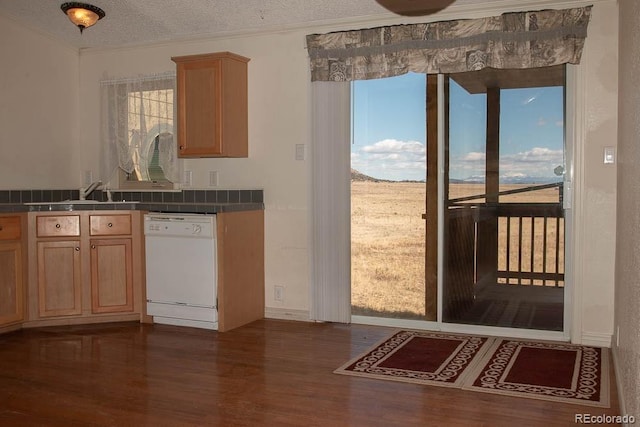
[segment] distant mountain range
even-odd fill
[[[365,182],[363,181],[376,182],[388,182],[388,181],[375,178],[372,177],[364,174],[352,168],[351,169],[351,180],[354,181],[358,181]]]
[[[368,182],[425,182],[425,180],[415,181],[417,180],[402,180],[398,181],[394,180],[388,180],[375,178],[362,173],[352,168],[351,171],[351,181]]]
[[[547,184],[561,181],[560,177],[542,177],[520,176],[515,176],[513,177],[501,177],[500,182],[504,184]],[[426,182],[426,180],[404,180],[398,181],[375,178],[362,173],[354,169],[351,169],[351,181],[368,182]],[[481,184],[485,181],[483,176],[472,176],[464,179],[450,179],[450,183],[467,184]]]

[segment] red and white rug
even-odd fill
[[[371,349],[349,361],[333,372],[341,374],[416,383],[454,387],[461,387],[468,372],[474,361],[487,350],[493,339],[486,337],[403,330],[378,343]]]
[[[464,389],[515,396],[602,407],[609,407],[609,378],[608,349],[574,345],[564,343],[506,339],[499,339],[492,344],[491,348],[474,367],[470,380],[465,383]]]
[[[609,408],[609,372],[608,349],[573,345],[567,343],[523,340],[410,330],[402,330],[383,340],[334,371],[338,374],[456,388],[513,396]]]

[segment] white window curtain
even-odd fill
[[[337,83],[316,81],[312,83],[312,188],[312,272],[311,310],[310,317],[314,320],[347,323],[351,321],[351,262],[350,247],[351,243],[350,222],[350,83],[346,82]]]
[[[158,142],[158,161],[164,175],[171,182],[178,183],[181,176],[174,138],[174,122],[175,72],[135,78],[105,81],[101,82],[102,134],[102,154],[101,177],[103,182],[110,182],[119,168],[128,173],[141,173],[140,180],[149,180],[147,169],[154,151],[154,142]]]

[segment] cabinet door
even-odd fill
[[[0,241],[0,326],[11,323],[22,321],[24,312],[23,297],[22,259],[20,242],[4,242]]]
[[[247,63],[250,59],[227,52],[216,53],[172,58],[177,65],[177,105],[178,151],[179,157],[248,157]]]
[[[134,308],[133,297],[132,248],[132,240],[128,238],[121,238],[117,239],[91,239],[91,269],[92,313],[132,312]]]
[[[179,155],[186,156],[222,155],[221,127],[221,99],[220,94],[221,88],[220,61],[216,59],[179,64],[177,69],[178,113],[179,128],[178,133]]]
[[[38,308],[40,317],[78,315],[82,313],[81,300],[81,266],[80,241],[75,240],[71,241],[41,241],[37,243]]]

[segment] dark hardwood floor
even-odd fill
[[[611,384],[611,409],[607,409],[504,396],[445,388],[354,377],[332,374],[333,370],[391,333],[392,329],[374,326],[308,323],[288,321],[264,320],[225,333],[189,328],[131,323],[55,327],[17,331],[0,336],[0,426],[235,426],[410,426],[537,426],[574,425],[575,413],[619,415],[615,379]]]

